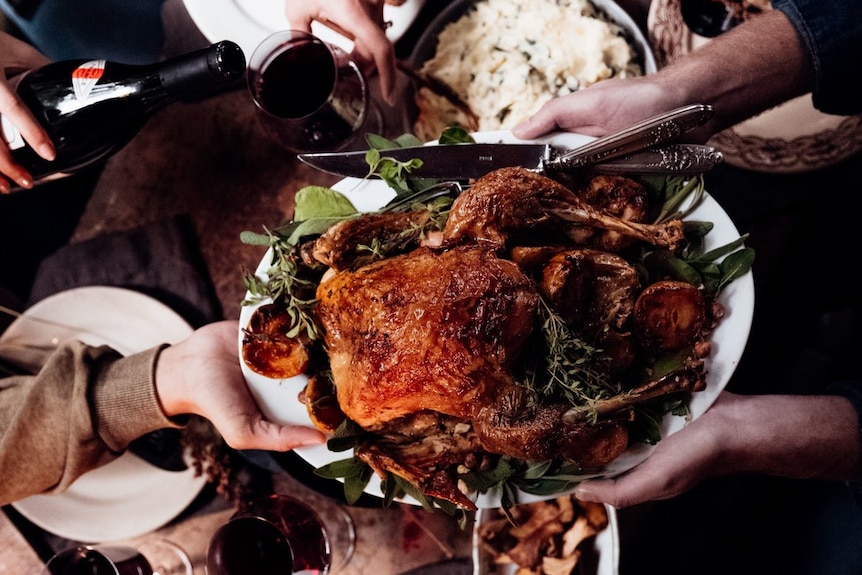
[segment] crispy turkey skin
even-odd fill
[[[534,285],[513,262],[496,257],[492,251],[472,244],[441,251],[422,248],[350,271],[339,272],[319,285],[317,315],[325,330],[332,374],[343,413],[363,428],[373,431],[402,416],[426,410],[470,420],[486,404],[494,402],[502,389],[515,385],[509,369],[534,327],[538,296]]]

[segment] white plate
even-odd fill
[[[206,475],[196,476],[193,466],[182,472],[165,471],[152,465],[127,451],[113,462],[82,475],[62,494],[32,496],[12,504],[22,515],[41,528],[67,539],[85,542],[99,542],[131,538],[157,529],[175,517],[191,503],[206,483]],[[115,287],[91,286],[61,292],[38,302],[13,322],[0,338],[0,342],[50,345],[76,338],[90,345],[108,344],[125,356],[164,343],[176,343],[193,332],[188,323],[167,306],[139,292]]]
[[[585,575],[617,575],[619,571],[620,547],[618,520],[615,508],[609,505],[605,504],[609,524],[595,535],[593,548],[597,557],[597,564],[594,572],[588,572],[585,564],[576,572]],[[486,509],[479,512],[476,517],[476,521],[473,533],[473,553],[474,575],[517,575],[518,567],[513,563],[501,564],[495,564],[489,554],[480,543],[478,536],[478,528],[484,521],[488,521],[496,514],[496,510]]]
[[[754,286],[751,272],[725,287],[718,300],[725,308],[726,314],[712,335],[712,353],[707,362],[707,386],[705,390],[693,394],[689,404],[692,419],[701,416],[714,401],[727,384],[741,357],[750,331],[754,304]],[[311,425],[305,406],[296,398],[308,379],[304,376],[281,380],[274,380],[254,373],[241,361],[244,375],[262,411],[270,420],[286,424]],[[379,180],[366,180],[347,178],[332,186],[347,196],[359,211],[374,211],[394,197],[394,192]],[[712,197],[706,194],[702,203],[688,219],[713,222],[714,228],[706,237],[706,250],[737,240],[740,235],[730,218]],[[642,444],[634,446],[603,470],[601,476],[615,476],[633,467],[645,459],[655,447]],[[348,455],[329,451],[325,445],[296,449],[298,454],[316,468],[343,459]],[[572,134],[559,134],[539,141],[547,142],[559,147],[574,148],[594,139],[587,136]],[[477,133],[473,135],[478,142],[519,142],[508,131]],[[661,434],[664,438],[683,427],[687,419],[667,414],[661,425]],[[497,507],[501,504],[499,494],[489,492],[478,497],[478,508]],[[243,306],[240,316],[240,326],[247,326],[255,306]],[[255,273],[265,279],[271,256],[268,251]],[[378,482],[372,481],[366,490],[369,494],[381,496]],[[523,492],[520,496],[521,503],[543,499]],[[240,329],[239,340],[241,350],[242,334]]]
[[[213,42],[227,39],[236,42],[243,50],[248,59],[259,43],[272,33],[290,28],[290,24],[284,13],[284,0],[183,0],[187,11],[203,35]],[[400,6],[384,5],[384,20],[393,23],[386,31],[387,37],[394,43],[408,30],[424,4],[425,0],[405,0]],[[342,44],[344,39],[325,27],[316,24],[311,28],[315,34],[327,41]]]

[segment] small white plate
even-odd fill
[[[723,290],[718,299],[727,312],[711,336],[712,354],[706,361],[707,385],[705,390],[693,394],[689,403],[691,419],[697,418],[709,408],[727,384],[742,356],[750,331],[754,305],[754,289],[753,276],[750,272],[736,280]],[[267,419],[284,424],[311,425],[305,405],[297,399],[307,380],[305,376],[276,380],[256,374],[241,361],[242,369],[254,397]],[[332,187],[347,196],[359,211],[373,211],[382,207],[396,195],[383,181],[346,178]],[[705,194],[704,201],[687,219],[712,222],[715,226],[705,239],[705,249],[709,250],[738,239],[740,234],[728,215],[711,196]],[[612,477],[630,469],[648,457],[655,446],[640,444],[632,447],[603,470],[600,476]],[[323,445],[294,450],[315,468],[347,458],[349,454],[333,452]],[[565,133],[535,141],[571,149],[595,139],[584,135]],[[683,428],[687,422],[686,418],[667,414],[660,426],[661,437],[665,437]],[[506,131],[474,133],[473,138],[479,142],[521,142]],[[490,492],[477,497],[478,508],[500,507],[500,493]],[[242,358],[242,327],[247,326],[256,306],[243,306],[240,313],[239,347]],[[264,279],[272,257],[269,250],[262,259],[255,272]],[[542,497],[520,492],[519,501],[525,503],[548,498],[559,494]],[[365,491],[371,495],[382,496],[378,482],[372,480]],[[416,503],[414,499],[407,497],[404,501]]]
[[[161,527],[186,508],[206,484],[206,475],[198,475],[192,466],[181,472],[164,471],[127,451],[114,461],[82,475],[64,493],[32,496],[13,503],[13,507],[31,522],[45,530],[68,539],[91,543],[132,538]],[[163,343],[176,343],[193,332],[188,323],[166,305],[137,291],[113,287],[89,286],[61,292],[38,302],[16,319],[0,337],[0,342],[39,345],[57,345],[74,338],[90,345],[109,345],[126,356]]]
[[[272,33],[291,28],[284,12],[284,0],[183,0],[187,11],[203,35],[213,42],[227,39],[235,42],[241,47],[248,59],[261,41]],[[406,0],[399,6],[385,4],[384,9],[384,20],[393,23],[386,29],[386,36],[394,43],[406,32],[417,16],[424,4],[425,0]],[[324,40],[336,43],[344,41],[333,32],[322,26],[314,25],[312,31]]]

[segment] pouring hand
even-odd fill
[[[53,160],[55,156],[55,149],[48,135],[14,91],[14,77],[22,72],[48,64],[49,60],[29,45],[16,39],[5,33],[0,32],[0,53],[2,57],[0,64],[3,74],[0,84],[0,116],[2,116],[5,130],[7,122],[17,128],[24,140],[46,160]],[[0,145],[0,193],[9,193],[11,181],[24,188],[31,188],[33,184],[32,178],[25,168],[16,162],[12,157],[10,149],[4,136]]]

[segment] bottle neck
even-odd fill
[[[239,46],[232,42],[222,41],[206,48],[165,61],[157,66],[164,91],[173,98],[187,100],[193,99],[207,95],[219,89],[227,87],[244,75],[246,64],[245,56]]]

